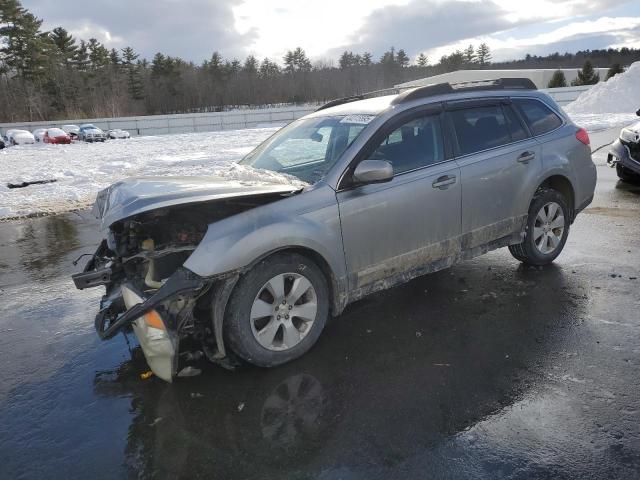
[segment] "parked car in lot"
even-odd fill
[[[623,181],[631,183],[640,183],[640,121],[622,129],[618,139],[612,145],[608,154],[607,163],[611,166],[616,168],[616,172],[619,178]],[[636,115],[640,116],[640,110],[638,110]]]
[[[44,135],[47,129],[45,128],[41,128],[33,131],[32,133],[36,142],[42,142],[43,140]]]
[[[15,129],[11,129],[6,132],[5,136],[8,144],[12,145],[16,145],[35,144],[35,139],[32,133],[26,130]]]
[[[88,142],[103,142],[106,140],[106,136],[104,132],[100,129],[92,124],[84,124],[79,127],[78,140]]]
[[[586,131],[576,126],[549,96],[538,91],[529,79],[502,79],[490,82],[453,85],[447,83],[414,88],[381,97],[362,96],[334,101],[283,128],[246,156],[239,164],[261,178],[281,174],[292,180],[282,183],[239,182],[208,177],[152,177],[123,180],[98,193],[94,210],[108,233],[82,272],[72,276],[77,288],[107,286],[95,324],[100,337],[106,339],[131,326],[154,373],[170,382],[184,361],[179,353],[183,340],[197,341],[208,359],[223,363],[231,352],[255,366],[272,367],[299,357],[313,347],[330,316],[339,315],[347,304],[373,293],[501,247],[508,247],[515,259],[530,265],[547,265],[561,253],[575,217],[592,201],[597,176]]]
[[[5,143],[4,138],[0,137],[0,149],[4,149],[5,147]]]
[[[127,131],[120,129],[111,129],[106,132],[107,138],[112,139],[126,139],[130,138],[130,133]]]
[[[71,137],[60,128],[50,128],[45,131],[43,139],[43,143],[54,144],[71,144]]]
[[[64,125],[60,128],[69,135],[72,140],[76,139],[78,136],[80,128],[78,125],[68,124],[69,125]]]

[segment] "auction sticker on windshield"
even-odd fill
[[[375,117],[375,115],[357,114],[351,114],[353,115],[348,115],[341,119],[340,123],[363,124],[367,124],[371,122]]]

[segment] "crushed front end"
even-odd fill
[[[202,278],[181,266],[203,237],[207,227],[206,222],[189,219],[177,221],[170,220],[164,215],[153,214],[114,224],[82,272],[72,276],[77,288],[81,289],[105,285],[106,292],[101,301],[99,311],[95,319],[95,327],[101,339],[110,339],[123,330],[133,330],[141,346],[151,370],[159,377],[170,382],[177,371],[180,339],[194,336],[199,327],[201,339],[205,336],[205,330],[211,326],[210,319],[205,311],[198,312],[198,299],[204,300],[201,310],[207,310],[207,294],[214,280]],[[201,323],[195,316],[201,312]]]
[[[636,124],[623,128],[618,139],[614,141],[610,148],[607,159],[607,163],[612,167],[618,164],[640,176],[640,121]]]
[[[202,242],[205,235],[216,222],[291,195],[301,188],[291,185],[247,183],[210,177],[142,177],[123,180],[98,193],[93,211],[108,233],[81,273],[71,276],[78,289],[102,286],[107,288],[94,323],[100,338],[107,340],[122,331],[134,331],[150,367],[157,376],[170,382],[180,369],[179,361],[203,357],[227,367],[230,361],[224,346],[222,331],[226,302],[243,266],[205,278],[199,276],[184,266],[185,262]],[[206,253],[217,256],[226,254],[217,251]]]

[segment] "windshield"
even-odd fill
[[[66,135],[64,131],[60,129],[56,128],[52,128],[54,129],[49,129],[47,132],[49,136],[62,136]]]
[[[366,126],[375,117],[368,115],[350,115],[302,119],[293,122],[275,134],[246,156],[240,163],[254,167],[292,175],[308,183],[314,183],[321,179],[334,164],[345,150],[358,136]]]

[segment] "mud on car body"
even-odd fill
[[[232,174],[221,177],[135,178],[119,182],[99,193],[94,210],[108,234],[82,272],[73,276],[78,289],[104,285],[106,289],[95,324],[101,338],[110,338],[123,329],[133,328],[152,371],[168,382],[178,373],[181,345],[195,342],[211,361],[224,363],[232,353],[245,361],[268,368],[297,358],[314,346],[330,315],[337,316],[350,301],[506,245],[517,260],[538,266],[552,262],[563,249],[572,221],[593,198],[596,176],[585,131],[575,126],[550,98],[525,79],[504,79],[478,84],[440,84],[335,101],[280,130],[232,168]]]
[[[635,183],[640,183],[640,121],[622,129],[618,139],[612,144],[607,157],[607,162],[610,166],[615,167],[618,177],[623,181]],[[640,117],[640,109],[635,113]]]

